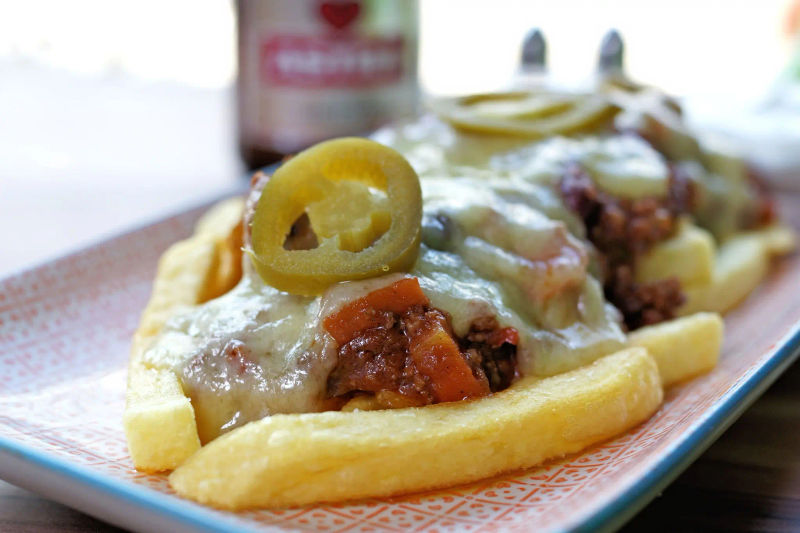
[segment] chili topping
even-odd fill
[[[520,340],[514,328],[500,328],[495,320],[489,318],[476,321],[465,338],[460,340],[453,333],[449,318],[445,312],[431,307],[416,278],[405,278],[387,287],[375,291],[346,305],[323,322],[325,328],[339,344],[338,363],[328,378],[328,396],[346,398],[362,393],[372,393],[384,407],[414,406],[476,398],[507,387],[517,375],[516,364],[516,346]]]

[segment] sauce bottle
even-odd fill
[[[418,100],[417,69],[418,39],[418,9],[416,0],[237,0],[239,68],[237,94],[239,147],[242,159],[250,170],[262,167],[321,140],[337,136],[366,134],[390,120],[415,113]]]

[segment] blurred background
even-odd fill
[[[246,168],[238,147],[235,80],[237,75],[237,4],[228,0],[185,0],[124,2],[119,0],[0,0],[0,277],[104,237],[245,185]],[[602,36],[611,28],[617,28],[626,42],[625,67],[632,78],[664,89],[681,98],[697,126],[747,136],[745,145],[797,157],[800,140],[797,88],[800,72],[798,34],[800,3],[792,0],[676,0],[665,2],[575,0],[541,1],[419,0],[418,25],[405,22],[401,29],[419,37],[418,86],[426,97],[507,88],[518,67],[522,37],[534,26],[546,36],[549,68],[554,79],[577,85],[592,77]],[[789,162],[776,163],[777,173],[799,168],[791,156]],[[786,111],[785,101],[796,103],[794,116]],[[394,24],[391,14],[377,23]]]

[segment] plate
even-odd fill
[[[179,498],[170,490],[165,476],[138,473],[129,460],[121,424],[129,341],[147,299],[158,258],[170,244],[190,234],[193,223],[205,208],[201,206],[0,281],[0,477],[116,525],[135,530],[205,531],[250,530],[331,530],[352,532],[422,530],[607,530],[619,527],[691,463],[796,357],[800,348],[800,255],[779,260],[767,281],[726,319],[727,331],[721,362],[713,372],[668,391],[663,406],[650,420],[617,438],[541,467],[446,490],[401,497],[295,509],[233,513],[216,511]],[[792,198],[789,214],[800,217],[800,198]]]

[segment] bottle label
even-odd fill
[[[324,139],[338,136],[365,134],[390,120],[415,112],[418,94],[416,81],[417,27],[416,2],[409,0],[292,0],[239,0],[240,55],[239,60],[239,113],[240,133],[247,142],[272,151],[290,153]]]
[[[405,46],[403,36],[366,38],[355,36],[319,37],[278,35],[269,38],[261,47],[261,82],[269,86],[278,86],[308,88],[343,87],[367,87],[397,82],[402,78]]]

